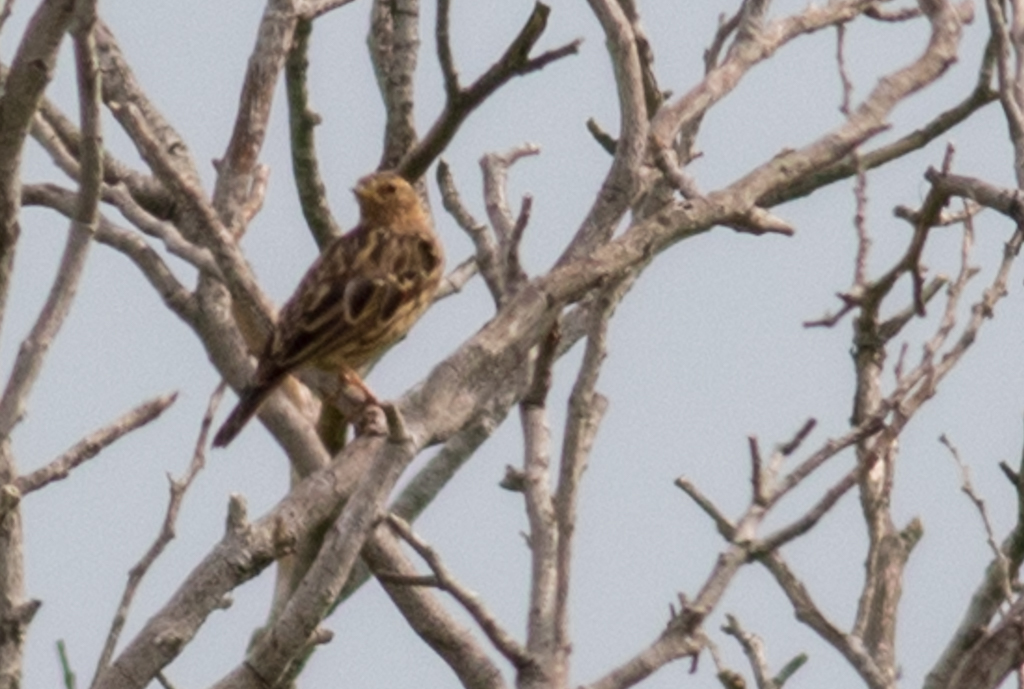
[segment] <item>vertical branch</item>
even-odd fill
[[[553,624],[556,599],[557,528],[549,482],[550,442],[546,411],[546,403],[558,339],[558,328],[556,324],[540,346],[535,363],[532,384],[520,403],[525,448],[523,489],[530,526],[529,538],[532,568],[526,652],[537,664],[522,668],[518,684],[521,689],[551,686],[564,686],[566,667],[558,662],[560,656]]]
[[[0,99],[0,323],[3,318],[19,231],[18,219],[20,211],[20,168],[24,143],[44,90],[52,78],[59,46],[72,18],[73,0],[50,0],[41,4],[29,23],[4,83],[4,91]]]
[[[23,415],[27,399],[42,367],[45,356],[71,308],[98,222],[98,207],[102,181],[102,141],[100,131],[100,100],[99,71],[93,32],[96,20],[94,0],[76,5],[75,25],[73,29],[82,133],[80,186],[75,213],[56,278],[45,303],[28,337],[21,343],[9,381],[0,400],[0,436],[8,436]]]
[[[341,230],[334,218],[327,203],[325,185],[321,177],[315,147],[314,129],[321,121],[319,116],[310,109],[307,81],[309,44],[313,24],[311,19],[300,19],[296,26],[293,43],[287,57],[285,69],[291,139],[292,169],[304,217],[321,251],[333,239],[341,234]]]
[[[0,99],[0,323],[4,315],[19,232],[21,186],[20,177],[22,153],[31,122],[45,88],[51,79],[59,47],[72,18],[74,4],[72,0],[51,0],[41,4],[29,22],[4,84],[4,92]],[[0,500],[9,503],[0,520],[0,689],[15,689],[21,685],[22,660],[26,630],[39,606],[39,601],[25,601],[22,524],[17,495],[2,494]],[[0,485],[7,485],[17,477],[17,469],[9,436],[0,436]]]
[[[638,188],[639,168],[643,158],[648,132],[647,104],[645,100],[644,83],[637,43],[629,18],[615,0],[589,0],[591,8],[597,17],[605,34],[617,84],[621,125],[613,162],[595,202],[566,250],[559,259],[560,265],[591,252],[594,248],[608,239],[627,210]]]
[[[291,44],[297,20],[293,0],[269,0],[260,24],[256,45],[250,57],[231,138],[223,158],[217,163],[218,173],[213,198],[215,207],[223,223],[237,232],[240,228],[232,227],[244,217],[257,174],[258,158],[264,142],[275,88]]]
[[[572,550],[576,519],[576,508],[580,482],[601,420],[607,407],[607,399],[595,390],[601,365],[606,356],[607,326],[615,300],[606,291],[593,305],[585,353],[570,399],[560,466],[560,475],[554,499],[555,518],[558,529],[556,599],[554,619],[556,649],[562,654],[562,663],[567,667],[571,643],[569,632],[568,605]]]
[[[1016,179],[1019,187],[1024,186],[1024,103],[1021,102],[1019,86],[1015,85],[1015,75],[1020,67],[1022,56],[1020,40],[1024,37],[1011,35],[1008,25],[1003,3],[998,0],[987,0],[986,5],[988,13],[991,34],[995,44],[999,96],[1014,149],[1014,167]],[[1016,70],[1011,61],[1011,47],[1017,54],[1018,66]],[[1014,10],[1015,17],[1019,11],[1015,3]]]
[[[401,159],[417,141],[414,113],[415,106],[413,80],[417,64],[420,43],[419,34],[419,0],[374,0],[371,18],[371,26],[368,44],[380,91],[385,105],[386,117],[384,148],[379,169],[390,169],[396,167]]]
[[[502,291],[498,300],[499,305],[508,300],[528,279],[519,259],[519,249],[532,207],[532,196],[524,196],[518,217],[514,219],[507,198],[507,177],[509,167],[523,157],[536,155],[541,151],[537,145],[528,143],[513,148],[504,153],[488,153],[481,158],[480,163],[484,180],[484,194],[487,211],[498,245],[498,262],[501,267],[498,279]]]

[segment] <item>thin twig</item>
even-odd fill
[[[485,633],[496,649],[516,667],[521,669],[531,665],[532,661],[525,648],[509,633],[505,630],[497,619],[480,600],[478,595],[461,584],[450,572],[437,552],[413,531],[408,522],[393,514],[387,516],[389,526],[419,554],[430,568],[434,575],[435,585],[451,594],[465,609]]]
[[[708,498],[687,478],[680,476],[674,481],[675,485],[685,492],[715,523],[718,531],[725,539],[730,541],[734,538],[736,531],[736,525],[719,510],[717,506]]]
[[[939,441],[948,449],[960,472],[961,488],[975,506],[982,521],[985,530],[987,543],[992,551],[999,568],[1004,596],[1007,602],[1012,602],[1014,598],[1010,576],[1010,564],[1006,555],[997,542],[984,500],[980,496],[975,489],[971,480],[969,467],[964,463],[957,448],[944,433],[939,436]]]
[[[737,617],[731,614],[726,614],[727,623],[722,626],[722,631],[733,637],[738,641],[752,668],[758,689],[776,689],[771,681],[770,672],[764,650],[764,644],[758,636],[743,629]]]
[[[405,155],[396,168],[407,179],[416,180],[426,171],[431,163],[446,147],[468,116],[487,98],[499,88],[515,76],[521,76],[541,69],[553,62],[578,52],[581,41],[579,39],[531,58],[530,53],[546,28],[550,8],[538,1],[519,34],[512,41],[501,58],[470,86],[449,95],[442,113],[421,141]],[[438,31],[447,31],[447,13],[438,12]],[[445,69],[447,84],[457,73],[450,57],[444,59],[451,62]],[[439,37],[438,42],[439,49],[444,49],[448,42]],[[457,87],[457,77],[454,81]]]
[[[469,281],[479,273],[479,266],[476,257],[470,256],[455,267],[444,277],[435,293],[434,298],[435,302],[440,301],[461,291]]]
[[[145,554],[130,570],[128,582],[123,593],[105,642],[91,686],[95,686],[100,677],[109,665],[136,593],[149,569],[176,535],[176,520],[185,494],[199,472],[204,467],[208,433],[212,424],[214,415],[226,389],[226,384],[222,382],[212,394],[202,421],[190,464],[184,476],[178,479],[169,476],[169,501],[160,532]]]
[[[109,424],[88,435],[46,465],[28,474],[18,477],[13,484],[23,496],[42,488],[50,483],[66,478],[72,470],[96,456],[104,449],[129,433],[149,423],[157,418],[176,401],[178,392],[174,392],[145,402],[128,412]]]
[[[462,202],[449,167],[446,161],[440,160],[436,170],[437,182],[441,192],[443,207],[451,215],[462,230],[467,234],[474,244],[478,268],[496,304],[500,303],[504,290],[504,275],[500,268],[499,248],[494,236],[487,226],[475,219]]]

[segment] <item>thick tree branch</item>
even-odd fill
[[[316,643],[318,627],[338,596],[370,530],[375,523],[387,497],[402,471],[415,456],[416,444],[410,439],[397,441],[390,438],[382,443],[382,457],[364,472],[324,540],[318,556],[282,612],[263,631],[250,649],[245,661],[213,686],[219,689],[250,687],[260,689],[268,684],[273,685],[285,674],[291,663],[302,656],[310,644]]]

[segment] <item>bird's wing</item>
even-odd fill
[[[405,328],[394,328],[416,306],[417,313],[423,305],[418,295],[426,290],[432,293],[437,281],[434,277],[440,270],[440,255],[428,238],[392,231],[388,228],[370,229],[360,226],[333,242],[307,272],[293,296],[282,308],[278,323],[263,359],[271,369],[290,370],[336,353],[353,366],[358,366],[389,340],[404,333]],[[433,280],[433,285],[425,284],[425,280]]]

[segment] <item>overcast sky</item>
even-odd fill
[[[848,320],[831,330],[805,330],[800,324],[837,308],[835,293],[850,286],[854,240],[851,186],[841,184],[774,211],[798,228],[794,238],[740,236],[722,228],[672,248],[649,269],[612,320],[609,355],[599,387],[611,401],[583,486],[573,587],[573,683],[589,682],[630,657],[660,633],[677,592],[694,593],[723,545],[711,524],[672,483],[684,473],[734,516],[742,509],[749,493],[747,435],[757,434],[766,448],[789,437],[810,416],[819,420],[812,443],[843,432],[850,414],[853,383]],[[25,687],[59,686],[55,641],[64,638],[81,683],[90,678],[126,574],[158,531],[166,502],[166,474],[184,472],[209,395],[219,380],[190,331],[166,310],[130,262],[106,247],[95,247],[74,309],[52,352],[14,443],[22,471],[42,465],[88,432],[149,397],[179,389],[180,400],[160,421],[127,438],[63,482],[25,499],[27,593],[45,602],[31,628]],[[1015,498],[996,462],[1018,458],[1023,444],[1020,270],[1010,280],[1011,293],[966,359],[903,436],[894,512],[898,525],[920,515],[926,531],[908,566],[898,643],[906,686],[919,685],[956,624],[989,555],[978,513],[959,491],[959,472],[936,438],[944,431],[961,448],[1000,537],[1014,524]],[[584,3],[554,2],[543,49],[583,36],[581,53],[504,88],[471,117],[445,156],[472,211],[484,218],[478,157],[530,141],[543,150],[510,171],[511,198],[533,193],[534,211],[522,252],[531,275],[548,269],[590,206],[610,159],[584,129],[589,116],[616,131],[615,89],[602,35]],[[147,92],[191,147],[209,190],[231,129],[241,80],[262,8],[256,1],[101,2],[100,7]],[[692,171],[703,190],[719,188],[786,147],[798,147],[841,121],[834,31],[798,40],[753,72],[706,118]],[[522,636],[529,571],[522,498],[497,487],[506,465],[521,462],[520,432],[514,413],[415,526],[466,585],[476,590],[508,628]],[[316,132],[333,211],[348,226],[358,215],[349,189],[380,157],[382,110],[364,45],[369,3],[362,0],[320,20],[313,37],[311,93],[324,122]],[[221,536],[229,493],[244,494],[253,517],[265,513],[287,490],[287,464],[265,431],[255,423],[226,451],[215,451],[184,503],[177,538],[147,578],[123,638],[129,639]],[[412,633],[376,584],[371,583],[326,623],[337,637],[312,658],[303,687],[456,687],[455,675]],[[890,211],[895,204],[918,205],[924,196],[923,170],[940,162],[946,141],[956,141],[955,171],[1011,185],[1011,156],[1001,115],[994,106],[917,155],[869,176],[869,223],[875,242],[874,268],[884,268],[910,232]],[[267,202],[245,237],[245,250],[266,290],[281,303],[316,254],[291,184],[283,100],[278,98],[262,160],[272,168]],[[861,686],[840,656],[795,622],[788,604],[764,570],[744,569],[722,606],[765,640],[773,669],[805,650],[811,659],[788,687]],[[784,551],[833,620],[849,626],[862,578],[865,541],[857,500],[851,493],[816,530]],[[493,308],[479,279],[438,305],[369,377],[381,397],[397,397],[485,322]],[[180,687],[205,687],[240,662],[249,635],[266,617],[273,571],[235,591],[233,608],[215,613],[167,675]],[[683,94],[699,77],[718,15],[737,2],[641,2],[662,87]],[[25,210],[10,305],[0,341],[0,364],[6,372],[49,287],[68,225],[48,211]],[[467,82],[495,60],[531,10],[530,1],[455,2],[452,31],[456,58]],[[911,26],[857,25],[848,34],[848,62],[861,98],[884,70],[906,63],[923,49],[928,30],[918,21]],[[960,61],[944,80],[897,110],[890,139],[961,99],[973,84],[986,30],[983,21],[967,28]],[[424,31],[417,118],[424,130],[440,110],[440,80],[430,33]],[[992,276],[1010,224],[979,217],[975,294]],[[717,687],[709,656],[692,678],[688,661],[667,667],[645,687]],[[924,260],[936,273],[957,271],[959,230],[939,230]],[[768,524],[796,514],[853,461],[846,455],[784,505]],[[452,266],[470,254],[472,245],[441,209],[431,180],[436,222]],[[551,405],[556,441],[580,352],[558,363]],[[66,49],[50,95],[73,113],[73,69]],[[22,1],[0,39],[0,53],[8,61],[33,3]],[[61,180],[33,144],[25,180]],[[735,669],[749,669],[733,641],[717,632],[720,613],[707,626]],[[134,161],[133,149],[108,116],[105,140],[117,154]],[[936,323],[907,328],[912,353]],[[778,2],[775,15],[801,8],[801,2]],[[423,27],[433,25],[433,3],[427,3]],[[191,269],[174,265],[191,285]]]

